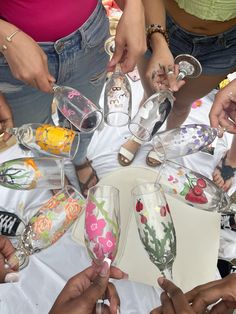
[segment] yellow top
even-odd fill
[[[197,17],[204,20],[225,21],[229,20],[236,17],[236,0],[175,0],[180,8],[184,10],[188,13]]]

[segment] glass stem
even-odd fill
[[[173,280],[173,274],[172,267],[166,267],[165,269],[161,271],[162,276],[167,279],[172,280]]]

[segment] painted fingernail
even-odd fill
[[[19,263],[19,261],[16,255],[14,253],[11,257],[10,255],[10,258],[5,262],[12,268],[16,267]]]
[[[11,283],[18,282],[19,280],[19,273],[17,272],[10,272],[12,273],[8,273],[5,277],[4,281],[6,282],[4,283]]]
[[[100,276],[102,277],[106,277],[109,271],[111,262],[111,259],[107,258],[105,258],[103,262],[103,264],[100,272]]]

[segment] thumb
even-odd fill
[[[91,307],[91,311],[93,309],[95,304],[97,300],[102,298],[107,288],[110,272],[110,266],[111,260],[107,258],[103,261],[102,267],[99,273],[90,286],[83,294],[83,300],[87,300]]]

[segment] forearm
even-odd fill
[[[141,0],[143,1],[145,16],[145,21],[146,25],[156,24],[161,26],[165,31],[166,29],[166,14],[164,2],[163,0]],[[164,37],[161,33],[155,32],[157,33],[153,33],[151,37],[150,42],[151,47],[155,50],[156,46],[160,47],[160,45],[166,48],[168,48],[167,42],[166,41]]]
[[[1,19],[0,20],[0,46],[2,46],[4,44],[5,40],[5,38],[11,34],[18,29],[17,28],[16,26]]]

